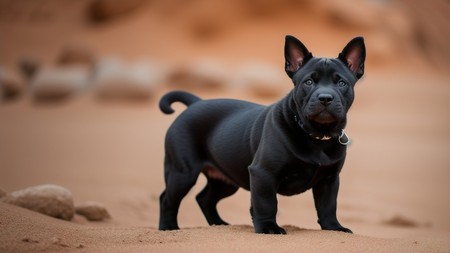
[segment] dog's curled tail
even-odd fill
[[[196,102],[201,100],[202,99],[190,93],[182,91],[173,91],[164,95],[161,99],[159,105],[161,111],[166,114],[172,114],[174,111],[171,106],[172,103],[176,102],[180,102],[188,106]]]

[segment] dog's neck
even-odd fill
[[[294,120],[302,130],[303,131],[308,134],[311,138],[313,138],[317,140],[325,141],[329,141],[334,138],[337,138],[339,143],[343,145],[347,145],[350,144],[350,140],[346,133],[345,133],[344,129],[342,129],[340,135],[336,137],[329,136],[325,135],[321,137],[314,136],[306,131],[306,130],[303,126],[303,124],[294,111]]]
[[[299,116],[297,116],[297,114],[294,110],[294,120],[299,127],[306,133],[311,137],[318,140],[324,141],[328,141],[332,139],[332,136],[324,135],[321,137],[315,136],[311,133],[307,133],[309,132],[304,128],[304,125],[302,121],[301,121]]]
[[[330,136],[326,135],[320,136],[316,136],[311,133],[305,129],[304,124],[301,119],[300,115],[298,115],[296,108],[296,103],[293,97],[292,98],[292,93],[290,93],[287,98],[286,98],[289,104],[288,106],[293,115],[290,120],[293,120],[297,126],[301,128],[301,130],[305,133],[310,137],[317,140],[324,141],[330,141],[334,139],[337,139],[340,144],[343,145],[348,145],[350,144],[350,140],[346,133],[345,133],[344,129],[341,129],[340,134],[337,136]]]

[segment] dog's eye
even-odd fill
[[[346,82],[341,80],[341,81],[338,82],[338,86],[340,87],[344,87],[348,84]]]
[[[303,83],[307,86],[311,86],[313,83],[314,82],[310,79],[307,80]]]

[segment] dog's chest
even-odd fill
[[[279,194],[289,196],[302,193],[310,189],[318,182],[326,177],[336,173],[338,166],[334,165],[330,166],[321,166],[309,164],[300,164],[302,165],[292,166],[284,168],[279,176],[280,180],[278,191]]]

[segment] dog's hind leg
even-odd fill
[[[222,220],[218,213],[217,208],[217,203],[222,199],[232,195],[237,191],[239,187],[232,184],[224,180],[220,179],[214,178],[205,173],[207,179],[207,183],[205,187],[196,197],[196,199],[209,225],[228,225],[228,223]]]
[[[195,184],[199,174],[199,170],[194,170],[185,171],[181,172],[178,168],[174,168],[172,164],[166,158],[165,165],[165,176],[166,188],[160,196],[160,213],[159,230],[174,230],[179,228],[177,220],[177,216],[180,204],[182,200],[187,194],[194,185]],[[190,168],[192,167],[188,166]]]

